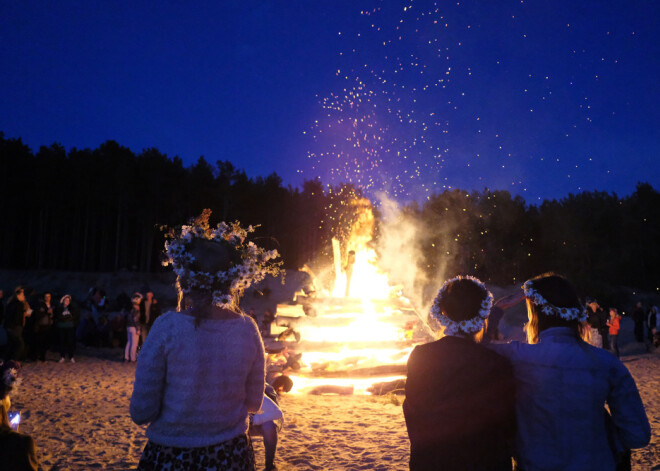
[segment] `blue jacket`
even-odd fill
[[[518,426],[514,453],[518,464],[524,471],[557,470],[603,471],[616,469],[606,427],[605,404],[609,405],[619,446],[626,449],[643,447],[650,442],[650,426],[634,380],[624,365],[609,352],[592,346],[576,338],[571,328],[557,327],[540,332],[539,343],[533,345],[516,342],[505,344],[489,344],[490,348],[512,361],[516,383],[516,413]]]

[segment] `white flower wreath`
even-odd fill
[[[263,280],[267,274],[277,276],[280,272],[281,262],[273,262],[279,255],[276,250],[266,251],[252,242],[244,243],[248,234],[255,231],[255,227],[242,228],[238,220],[230,225],[220,222],[214,230],[210,228],[208,222],[211,212],[208,208],[195,220],[170,234],[165,244],[166,259],[164,265],[171,264],[178,278],[179,286],[184,293],[188,293],[192,288],[211,291],[213,304],[221,308],[230,308],[235,306],[241,294],[252,284]],[[191,265],[196,259],[188,250],[188,245],[194,238],[198,238],[226,244],[240,256],[241,261],[228,269],[215,272],[215,273],[191,271]]]
[[[483,327],[485,320],[488,316],[493,303],[493,295],[479,279],[471,276],[459,276],[446,281],[438,292],[429,314],[440,323],[444,328],[444,335],[455,335],[461,332],[468,334],[472,334],[480,331]],[[481,308],[476,316],[471,319],[458,322],[452,320],[441,311],[439,304],[442,297],[450,284],[459,280],[469,280],[484,290],[488,294],[481,304]]]
[[[576,308],[556,307],[550,303],[533,288],[533,280],[528,280],[523,285],[523,290],[526,298],[530,299],[535,305],[539,306],[542,312],[546,315],[552,315],[559,316],[566,320],[571,320],[586,321],[587,317],[586,311],[584,309]]]

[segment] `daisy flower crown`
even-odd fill
[[[244,290],[252,284],[263,280],[266,275],[280,275],[282,262],[273,260],[279,256],[277,250],[267,251],[253,243],[244,241],[248,234],[256,231],[254,226],[242,227],[238,221],[228,224],[224,222],[219,223],[216,228],[211,228],[208,221],[212,211],[206,208],[199,217],[166,235],[165,250],[166,259],[163,264],[172,265],[180,288],[185,293],[189,293],[192,289],[212,291],[212,305],[227,309],[236,305]],[[189,251],[189,244],[196,238],[222,244],[235,253],[240,261],[233,263],[230,268],[212,273],[192,270],[195,258]]]
[[[485,320],[488,316],[494,300],[493,295],[479,279],[471,276],[458,276],[445,282],[439,291],[434,301],[430,311],[430,315],[443,326],[445,335],[455,335],[461,332],[467,334],[472,334],[478,332],[483,328]],[[458,280],[469,280],[481,288],[487,293],[486,298],[482,301],[478,315],[470,319],[457,322],[452,320],[441,311],[440,306],[440,301],[444,295],[449,285]]]
[[[566,320],[571,320],[586,321],[587,315],[584,309],[578,308],[557,307],[550,303],[534,289],[532,280],[528,280],[523,285],[523,289],[525,297],[531,300],[534,304],[538,306],[543,314],[558,316]]]

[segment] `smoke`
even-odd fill
[[[424,268],[428,265],[427,254],[424,250],[428,230],[419,219],[403,212],[398,203],[390,198],[384,193],[378,193],[377,197],[379,201],[382,215],[378,241],[379,267],[387,273],[391,284],[400,286],[404,295],[410,300],[422,316],[426,319],[433,297],[433,290],[437,289],[438,281],[442,280],[446,265],[442,264],[430,280],[428,273]]]

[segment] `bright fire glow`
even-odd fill
[[[317,317],[300,317],[295,327],[300,333],[301,343],[291,348],[302,353],[300,370],[292,377],[293,385],[292,393],[322,394],[371,394],[370,389],[379,383],[388,384],[384,387],[376,386],[379,393],[401,388],[405,377],[405,365],[414,345],[413,329],[418,319],[407,300],[401,296],[395,297],[386,275],[379,270],[376,264],[376,254],[371,245],[374,223],[373,211],[368,200],[361,199],[354,202],[359,214],[343,249],[337,239],[332,240],[335,259],[335,282],[331,297],[316,300]],[[347,290],[347,280],[350,276],[350,285]]]
[[[405,379],[405,375],[400,375],[376,378],[328,378],[321,380],[318,378],[311,378],[299,376],[291,376],[294,386],[291,393],[296,394],[332,394],[347,395],[351,394],[358,395],[367,395],[371,394],[369,390],[375,383],[384,382],[388,382]]]
[[[371,299],[387,299],[391,291],[387,276],[379,271],[375,264],[376,256],[374,249],[362,248],[357,248],[355,256],[355,263],[353,267],[353,272],[350,289],[350,298]],[[345,294],[347,278],[346,273],[342,272],[336,279],[332,295],[337,298],[343,298]]]
[[[378,313],[371,302],[364,300],[362,304],[364,312],[355,312],[346,317],[312,319],[305,325],[300,327],[301,338],[307,342],[329,342],[343,344],[357,342],[393,342],[405,339],[401,327],[386,321],[386,319],[392,319],[391,315]]]

